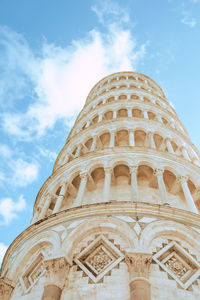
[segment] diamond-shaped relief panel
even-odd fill
[[[178,284],[180,286],[185,289],[187,289],[197,280],[200,275],[200,263],[182,247],[177,243],[174,240],[160,250],[153,256],[153,260],[165,271],[167,272],[169,276],[173,278]]]
[[[79,254],[75,257],[74,261],[89,277],[94,283],[98,282],[115,267],[124,259],[123,253],[103,235],[100,235],[91,243]]]

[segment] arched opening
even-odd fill
[[[98,122],[98,118],[99,118],[97,114],[92,120],[93,121],[90,123],[95,124]]]
[[[140,147],[145,147],[146,137],[146,133],[144,131],[140,130],[136,130],[135,133],[134,138],[135,136],[135,146]]]
[[[109,146],[110,140],[110,134],[109,133],[105,133],[100,136],[100,140],[102,145],[102,148],[107,147]]]
[[[156,204],[161,202],[160,199],[160,195],[158,187],[157,179],[152,168],[146,165],[140,165],[138,168],[137,179],[138,185],[139,201],[143,202],[152,203],[156,203]]]
[[[117,111],[117,117],[119,118],[128,117],[128,114],[127,109],[121,109]]]
[[[136,80],[136,78],[132,76],[128,76],[128,79],[131,80]]]
[[[129,138],[128,131],[126,130],[120,130],[122,131],[118,131],[115,137],[115,146],[128,146],[129,144]]]
[[[150,103],[151,102],[149,98],[145,97],[144,97],[143,101],[146,103]]]
[[[120,75],[119,80],[126,80],[126,77],[125,76],[121,76]]]
[[[167,125],[168,123],[168,121],[164,118],[162,116],[162,121],[164,125]]]
[[[108,121],[106,120],[111,120],[113,117],[113,112],[111,111],[107,111],[109,112],[105,112],[103,116],[103,120]]]
[[[143,114],[141,110],[139,109],[135,109],[137,108],[133,109],[132,110],[132,116],[138,118],[143,118]]]
[[[132,94],[130,98],[133,100],[139,100],[139,99],[138,95],[136,95]]]
[[[151,120],[155,120],[156,119],[156,115],[154,113],[150,112],[146,113],[148,114],[148,118]]]
[[[111,199],[119,201],[130,201],[131,199],[131,188],[130,173],[128,165],[120,164],[116,166],[115,166],[113,170],[114,180],[113,182],[114,184],[111,190]]]
[[[92,145],[93,139],[91,138],[87,140],[85,144],[85,146],[86,146],[88,150],[90,150]]]
[[[107,99],[107,103],[111,103],[111,102],[115,101],[114,98],[115,97],[110,97]]]
[[[163,137],[159,136],[161,135],[155,134],[154,135],[154,140],[156,148],[157,149],[159,149],[163,141]]]
[[[120,95],[118,98],[118,100],[126,100],[127,98],[127,96],[125,95]]]

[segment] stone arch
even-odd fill
[[[200,247],[200,235],[192,229],[180,223],[168,220],[158,220],[151,223],[145,227],[141,234],[140,240],[139,243],[142,248],[151,248],[153,243],[153,240],[159,237],[169,237],[172,239],[176,239],[176,238],[180,240],[185,241],[194,249],[198,252]]]
[[[115,146],[129,146],[129,137],[128,130],[124,129],[120,129],[122,130],[117,131],[115,135]]]
[[[40,233],[36,235],[30,240],[28,240],[28,242],[18,254],[15,258],[15,263],[10,266],[9,271],[9,277],[15,282],[17,281],[21,274],[24,269],[29,262],[31,258],[32,257],[37,253],[41,252],[41,250],[45,251],[45,247],[48,251],[46,253],[47,255],[50,250],[52,254],[57,252],[60,248],[60,239],[58,235],[55,231],[51,230],[53,231],[45,231]]]
[[[126,244],[126,248],[136,248],[138,244],[138,239],[136,234],[130,227],[127,223],[115,217],[96,217],[83,222],[74,229],[65,239],[62,244],[62,248],[66,256],[71,263],[73,260],[73,256],[78,245],[80,241],[84,239],[88,236],[95,233],[100,234],[105,232],[109,232],[118,235],[123,239]]]

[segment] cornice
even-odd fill
[[[117,201],[110,202],[86,205],[62,211],[38,221],[30,226],[21,233],[12,243],[8,249],[5,255],[2,265],[1,274],[4,275],[4,270],[9,259],[14,251],[23,244],[29,239],[36,234],[44,230],[48,230],[50,227],[55,226],[61,223],[100,216],[112,216],[112,217],[120,215],[127,216],[131,215],[135,218],[139,218],[143,216],[147,216],[152,217],[157,219],[168,220],[181,223],[194,228],[200,229],[200,215],[184,210],[163,205],[152,204],[143,202]]]

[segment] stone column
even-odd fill
[[[68,184],[65,182],[63,182],[63,183],[60,190],[59,196],[57,197],[55,206],[53,210],[53,214],[58,212],[60,209],[62,205],[63,201],[65,197],[66,192]]]
[[[190,161],[190,160],[187,150],[186,151],[185,147],[181,147],[181,151],[185,159]]]
[[[90,151],[91,151],[91,152],[95,150],[97,142],[97,136],[95,136],[97,135],[93,136],[93,140]]]
[[[87,182],[87,176],[88,176],[87,172],[81,172],[80,175],[81,180],[78,192],[77,197],[75,202],[77,206],[83,205],[82,204],[84,195]]]
[[[31,221],[31,224],[35,223],[38,218],[41,211],[41,207],[39,205],[36,209],[36,211]]]
[[[44,204],[41,211],[39,218],[41,219],[45,217],[47,211],[51,203],[52,197],[52,195],[48,194],[45,199]]]
[[[48,259],[44,261],[44,265],[46,269],[46,274],[47,278],[45,283],[44,290],[41,300],[60,300],[60,299],[62,292],[63,287],[68,276],[69,270],[69,265],[64,257],[58,257],[54,258]]]
[[[130,251],[126,251],[126,257],[125,259],[128,267],[129,273],[129,278],[130,296],[130,300],[151,300],[151,285],[149,279],[149,268],[151,264],[152,258],[152,254],[148,253],[136,252],[134,250]]]
[[[143,111],[144,117],[146,119],[148,119],[148,116],[147,111]]]
[[[187,205],[191,212],[198,213],[198,211],[195,205],[194,200],[189,189],[187,182],[188,179],[187,176],[180,176],[182,177],[178,177],[180,178],[178,179],[181,184],[182,188],[185,198],[185,199],[187,203]]]
[[[11,285],[10,281],[5,278],[0,278],[0,300],[9,300],[11,296],[12,292],[14,288],[12,284]]]
[[[135,146],[135,141],[134,132],[131,128],[129,131],[129,146]]]
[[[154,141],[153,134],[152,132],[148,132],[148,133],[149,138],[150,146],[152,149],[156,149],[156,146]]]
[[[160,115],[157,115],[157,120],[161,123],[163,123],[162,118]]]
[[[115,132],[110,132],[110,142],[109,146],[110,148],[114,147],[115,141]]]
[[[99,114],[98,123],[101,122],[102,122],[103,114],[101,113]]]
[[[109,200],[110,190],[111,180],[112,172],[112,168],[108,167],[106,167],[105,169],[104,167],[105,175],[104,185],[103,198],[103,202],[108,202]]]
[[[165,184],[163,178],[163,174],[164,170],[160,169],[155,169],[154,174],[157,177],[158,185],[161,197],[161,204],[167,204],[168,202],[168,198],[166,189]]]
[[[130,109],[128,109],[128,117],[132,117],[132,110]]]
[[[80,156],[81,148],[81,144],[79,144],[76,151],[74,158],[75,156],[75,158]]]
[[[169,152],[169,153],[174,154],[174,151],[171,143],[169,139],[167,137],[166,141],[166,145]]]
[[[138,166],[131,166],[130,168],[131,180],[132,196],[132,201],[137,202],[139,201],[138,190],[137,178],[137,174]]]
[[[116,119],[117,117],[117,111],[115,109],[113,112],[113,119]]]

